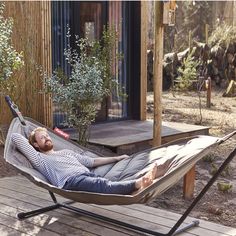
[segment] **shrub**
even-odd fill
[[[12,44],[13,23],[13,19],[11,18],[4,18],[3,15],[5,6],[3,2],[0,2],[0,92],[1,96],[4,95],[8,94],[12,95],[12,93],[14,93],[16,85],[15,82],[16,78],[13,77],[13,72],[23,66],[22,53],[18,53],[14,48]],[[0,128],[0,144],[4,144],[4,137],[3,132],[1,126]]]
[[[179,76],[176,78],[175,83],[175,88],[178,90],[188,90],[193,84],[193,83],[197,81],[198,75],[197,66],[198,68],[199,63],[196,59],[195,61],[193,54],[194,54],[194,50],[189,53],[188,54],[186,58],[185,57],[183,63],[182,67],[179,67],[178,70]]]
[[[7,83],[6,81],[11,77],[14,71],[14,70],[18,69],[23,65],[22,54],[17,52],[12,45],[13,20],[12,18],[4,18],[3,15],[5,5],[1,1],[0,6],[0,75],[1,93],[3,89],[7,89],[8,88],[3,86],[4,82]]]
[[[114,63],[114,57],[112,57],[116,43],[117,35],[113,28],[104,28],[102,39],[99,41],[93,41],[83,38],[79,39],[76,35],[76,47],[78,50],[73,49],[70,45],[66,48],[64,54],[67,61],[71,67],[71,73],[68,77],[55,71],[52,76],[45,76],[46,91],[52,93],[54,102],[60,105],[63,111],[67,113],[67,125],[75,128],[79,134],[79,138],[78,142],[84,146],[88,140],[88,129],[90,125],[95,119],[97,112],[97,105],[107,96],[111,94],[113,89],[119,86],[116,79],[113,75],[112,70],[112,63]],[[121,58],[119,54],[115,54],[117,59]],[[68,31],[67,37],[70,38],[70,32]]]
[[[226,23],[221,23],[223,24],[218,25],[209,38],[208,42],[211,47],[215,46],[220,47],[226,48],[231,44],[235,43],[236,39],[236,27],[234,26],[227,25]]]

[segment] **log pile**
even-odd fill
[[[226,90],[223,94],[223,97],[236,97],[236,81],[232,80],[231,80]]]
[[[232,43],[227,46],[229,47],[224,47],[217,45],[211,48],[205,43],[194,42],[192,47],[195,51],[193,55],[195,59],[200,62],[199,71],[200,75],[207,79],[209,76],[212,81],[212,86],[216,88],[226,89],[231,80],[236,81],[236,43]],[[163,68],[163,90],[168,90],[171,86],[173,82],[178,75],[178,68],[183,65],[183,61],[187,56],[189,52],[189,48],[179,53],[169,53],[164,55]],[[153,53],[150,49],[147,55],[148,59],[148,90],[152,92],[152,87],[153,65]]]

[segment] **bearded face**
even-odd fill
[[[34,146],[34,147],[38,149],[39,151],[43,152],[47,152],[53,149],[53,145],[52,141],[50,137],[46,131],[37,131],[35,134],[36,143],[35,141]]]

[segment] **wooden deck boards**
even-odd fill
[[[21,221],[17,220],[16,213],[23,211],[31,210],[50,205],[52,202],[47,191],[36,186],[20,175],[19,176],[4,178],[0,179],[0,235],[84,235],[115,236],[130,235],[137,236],[143,234],[94,219],[79,215],[69,211],[58,209]],[[88,204],[75,203],[74,206],[126,222],[160,232],[166,233],[171,226],[179,219],[180,215],[155,208],[137,204],[126,206],[119,206],[115,205],[109,206],[87,205]],[[184,236],[191,236],[195,235],[202,236],[236,236],[236,229],[201,220],[199,227],[194,228],[180,235]],[[185,222],[190,223],[194,218],[188,217]],[[62,197],[58,196],[58,200],[65,201]]]
[[[121,121],[99,124],[92,125],[90,132],[90,137],[89,142],[93,144],[105,146],[111,149],[120,154],[122,153],[126,153],[128,154],[139,151],[151,146],[153,135],[153,121],[147,121],[127,120],[125,121]],[[209,134],[209,127],[200,126],[174,122],[162,122],[162,143],[166,143],[174,140],[180,138],[192,136],[197,135],[205,135]]]

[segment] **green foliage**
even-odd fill
[[[175,31],[173,35],[173,30],[170,26],[168,31],[172,31],[171,35],[166,33],[166,41],[169,41],[171,36],[174,37],[174,34],[176,34],[174,39],[175,43],[174,42],[175,48],[170,48],[168,52],[173,51],[180,51],[184,50],[188,47],[189,43],[189,32],[192,31],[192,39],[201,42],[205,41],[205,25],[212,21],[212,16],[211,12],[212,6],[212,2],[208,1],[177,1],[178,7],[176,11],[176,22]],[[211,24],[210,27],[211,29]]]
[[[214,155],[208,154],[210,155],[207,155],[203,157],[203,161],[210,163],[212,163],[213,162],[215,158]]]
[[[178,77],[174,80],[175,83],[173,87],[174,90],[185,91],[189,90],[190,89],[196,89],[199,101],[199,111],[200,117],[199,121],[196,122],[198,125],[202,123],[202,111],[201,98],[200,94],[203,83],[200,79],[200,76],[199,67],[201,67],[201,62],[194,58],[195,49],[191,50],[193,51],[188,52],[187,58],[186,56],[183,61],[182,66],[178,68]]]
[[[117,38],[116,32],[112,29],[104,28],[102,39],[98,41],[92,41],[86,38],[78,38],[76,35],[76,47],[78,50],[73,49],[70,45],[65,49],[64,54],[67,61],[71,67],[71,74],[67,77],[59,70],[56,71],[49,77],[45,75],[46,91],[52,93],[54,102],[60,106],[63,111],[67,113],[68,121],[67,125],[76,128],[79,134],[79,144],[86,145],[88,138],[88,127],[95,119],[97,111],[97,105],[117,87],[118,83],[113,75],[112,68],[114,61],[114,49]],[[70,40],[70,31],[67,36]],[[119,59],[119,55],[115,56]]]
[[[221,191],[225,193],[227,193],[231,191],[232,191],[233,185],[231,183],[222,181],[223,182],[217,182],[217,186],[219,191]]]
[[[230,165],[228,165],[228,167],[227,165],[223,171],[222,170],[221,176],[225,177],[230,176],[231,176],[233,171]]]
[[[212,163],[211,166],[211,170],[210,171],[211,175],[214,175],[218,170],[218,166],[214,163]]]
[[[232,170],[229,164],[221,173],[221,176],[224,177],[231,176],[232,174]],[[214,163],[211,164],[211,170],[210,172],[213,176],[218,170],[218,166]]]
[[[235,43],[236,39],[236,27],[234,26],[230,26],[224,23],[219,25],[218,25],[215,30],[211,33],[211,36],[210,36],[208,41],[210,46],[212,47],[215,46],[220,46],[224,48],[227,48],[231,43]]]
[[[193,84],[193,82],[196,82],[198,75],[197,68],[199,64],[200,63],[193,58],[194,50],[189,53],[188,54],[186,58],[184,58],[183,62],[182,67],[179,67],[178,70],[179,76],[176,78],[175,83],[175,89],[180,90],[188,90]]]
[[[14,71],[14,70],[18,69],[23,65],[22,54],[17,52],[12,45],[12,38],[13,20],[14,19],[10,18],[5,19],[3,16],[4,8],[5,7],[4,3],[0,2],[0,81],[1,87],[0,85],[1,93],[3,90],[7,90],[9,89],[8,82],[7,80],[11,77]]]
[[[16,88],[15,82],[16,78],[12,78],[13,72],[23,66],[22,53],[18,53],[14,48],[12,45],[12,37],[13,23],[13,19],[11,18],[4,18],[3,15],[5,6],[3,2],[0,2],[0,94],[2,95],[10,94],[11,96],[14,90],[15,92],[15,86]],[[1,126],[0,128],[0,144],[4,144],[4,137],[3,132]]]
[[[119,37],[118,33],[115,29],[115,25],[106,25],[103,29],[102,36],[101,40],[94,41],[94,45],[92,49],[92,54],[97,57],[101,67],[104,68],[101,70],[103,81],[104,89],[107,90],[108,94],[110,94],[113,89],[114,88],[118,88],[120,92],[120,95],[125,96],[120,86],[114,76],[114,72],[112,68],[114,67],[114,59],[111,58],[115,58],[120,62],[123,58],[122,54],[117,51],[118,45],[118,37]]]

